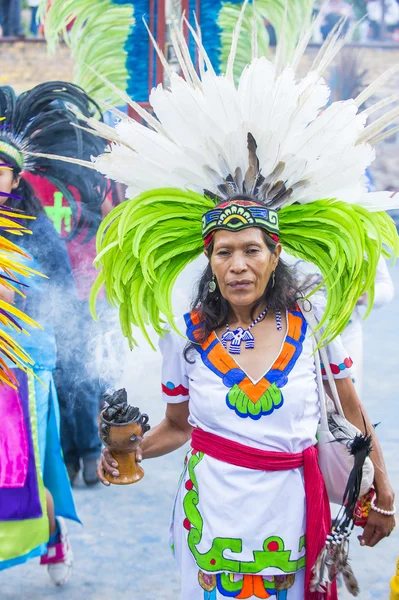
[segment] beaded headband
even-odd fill
[[[16,148],[12,145],[4,141],[0,140],[0,153],[6,154],[9,157],[14,160],[20,169],[22,169],[23,163],[24,161],[22,153]]]
[[[205,247],[209,244],[214,232],[221,229],[234,232],[253,227],[258,227],[266,231],[272,238],[276,242],[278,242],[279,228],[277,211],[266,207],[256,202],[245,200],[234,200],[225,202],[206,212],[202,218],[202,236],[204,240]]]

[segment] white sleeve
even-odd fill
[[[168,403],[180,403],[189,400],[189,382],[186,370],[186,362],[184,358],[183,353],[186,344],[186,340],[174,331],[169,331],[164,338],[160,338],[159,345],[163,357],[162,368],[162,397]]]
[[[327,353],[331,370],[335,379],[343,379],[351,376],[351,366],[354,364],[344,347],[340,336],[338,336],[326,346]],[[317,293],[311,297],[314,313],[318,322],[323,318],[326,305],[326,299],[321,293]],[[323,379],[327,379],[324,365],[321,363]]]
[[[392,301],[394,294],[394,287],[393,282],[385,260],[382,256],[379,261],[375,281],[375,294],[373,308],[379,308]]]

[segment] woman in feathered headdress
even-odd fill
[[[72,554],[62,516],[77,520],[69,482],[60,446],[58,404],[53,377],[59,348],[71,342],[72,321],[75,317],[75,288],[71,267],[66,249],[30,185],[22,176],[27,173],[41,176],[54,183],[70,204],[72,215],[72,237],[80,233],[89,237],[93,235],[101,218],[101,204],[107,187],[103,177],[76,164],[51,161],[42,155],[56,150],[65,158],[74,157],[85,159],[104,148],[104,142],[73,125],[82,125],[74,110],[88,117],[99,114],[98,108],[81,88],[65,82],[51,82],[37,86],[17,97],[11,87],[0,87],[0,202],[3,212],[14,209],[22,226],[29,227],[31,234],[21,238],[21,261],[31,259],[27,265],[46,276],[25,281],[29,268],[23,264],[18,279],[11,290],[2,287],[0,295],[7,295],[14,304],[14,311],[23,310],[40,324],[41,330],[31,332],[32,320],[26,328],[30,335],[18,340],[27,356],[31,358],[31,368],[22,370],[11,355],[6,365],[18,386],[2,392],[2,422],[0,454],[0,571],[40,554],[42,564],[47,564],[53,582],[61,586],[69,579],[72,567]],[[81,200],[78,208],[70,188],[71,183],[79,192]],[[8,227],[3,234],[7,237],[11,233]]]
[[[284,67],[284,43],[278,47],[275,64],[255,55],[235,86],[233,73],[238,24],[225,75],[217,77],[202,45],[199,32],[191,31],[198,45],[199,75],[195,69],[181,29],[172,30],[172,38],[183,76],[173,73],[160,53],[171,87],[158,86],[149,97],[156,118],[131,102],[149,128],[125,117],[108,137],[114,141],[110,150],[95,161],[95,167],[110,177],[126,184],[129,201],[117,207],[99,228],[97,261],[101,269],[92,299],[104,283],[109,302],[120,307],[121,328],[133,344],[132,325],[138,325],[149,340],[148,323],[160,334],[163,357],[162,390],[167,406],[165,420],[142,440],[142,458],[161,456],[192,440],[173,511],[173,546],[182,575],[182,599],[237,598],[266,598],[272,595],[290,600],[336,599],[335,576],[340,570],[354,595],[358,590],[347,559],[347,543],[354,506],[360,493],[363,465],[370,450],[370,437],[359,435],[350,447],[356,459],[346,493],[343,523],[326,541],[330,526],[329,505],[317,459],[316,435],[321,407],[325,404],[319,364],[314,353],[313,340],[290,269],[280,259],[281,248],[319,266],[327,291],[326,305],[314,294],[310,299],[318,322],[319,348],[327,347],[328,360],[324,366],[333,389],[337,388],[346,418],[366,434],[374,431],[350,379],[351,360],[339,340],[359,297],[367,291],[370,310],[376,269],[380,254],[399,253],[396,229],[384,210],[399,205],[390,193],[367,193],[363,180],[364,169],[374,160],[374,145],[399,113],[397,107],[366,127],[366,117],[373,109],[358,111],[376,88],[373,84],[353,100],[334,103],[321,113],[330,96],[322,74],[343,44],[341,23],[320,51],[308,75],[298,82],[295,73],[312,31],[304,31],[288,67]],[[371,458],[375,466],[376,497],[360,543],[372,546],[394,529],[394,497],[377,440],[373,432]],[[192,311],[175,323],[171,301],[174,282],[185,266],[204,251],[210,261],[200,281]],[[118,475],[117,465],[106,450],[98,473],[105,484],[104,471]],[[165,319],[171,330],[165,333]]]

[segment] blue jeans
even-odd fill
[[[31,14],[30,33],[35,37],[37,37],[39,27],[37,21],[38,6],[34,6],[36,7],[31,7]]]
[[[21,21],[21,10],[22,12],[21,0],[0,0],[1,11],[2,13],[3,37],[13,37],[22,35],[23,31]]]
[[[73,330],[73,339],[66,340],[60,333],[57,339],[57,350],[58,358],[54,378],[59,400],[61,421],[61,445],[63,450],[65,462],[69,465],[78,467],[80,459],[100,457],[102,445],[98,435],[98,417],[101,398],[106,386],[100,379],[98,375],[93,374],[93,358],[90,351],[91,326],[93,322],[89,310],[87,301],[76,301],[75,310],[76,321]]]
[[[96,458],[100,456],[102,445],[98,435],[98,419],[100,399],[102,390],[100,384],[97,380],[83,377],[79,380],[79,374],[82,370],[80,365],[70,363],[61,368],[57,368],[54,376],[59,400],[61,423],[61,444],[66,464],[78,468],[80,459]]]

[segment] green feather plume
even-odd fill
[[[116,207],[103,221],[97,235],[97,251],[96,266],[102,268],[91,293],[91,309],[94,316],[97,295],[104,284],[109,303],[119,308],[122,332],[128,339],[131,347],[135,344],[132,328],[132,324],[140,328],[149,343],[153,346],[146,328],[150,324],[159,335],[163,335],[163,326],[166,320],[175,328],[172,306],[172,291],[177,278],[184,268],[203,251],[203,242],[201,232],[202,215],[215,205],[213,201],[195,192],[167,188],[148,191]]]
[[[96,267],[102,267],[91,293],[91,309],[94,316],[97,295],[104,284],[110,305],[119,307],[121,327],[131,346],[135,344],[132,325],[139,327],[148,341],[153,347],[146,327],[151,326],[157,334],[163,336],[165,320],[176,330],[172,306],[172,291],[177,278],[184,268],[203,251],[201,224],[203,214],[214,206],[214,201],[198,193],[171,188],[148,191],[116,207],[101,224],[97,237],[97,250]],[[349,320],[360,296],[368,292],[368,313],[372,307],[374,296],[374,281],[380,255],[389,256],[388,248],[394,259],[399,255],[399,240],[393,220],[384,212],[371,213],[360,206],[330,199],[303,204],[290,205],[279,211],[280,239],[285,250],[297,257],[314,263],[321,271],[327,291],[327,307],[320,327],[324,327],[322,342],[326,343],[342,332]]]
[[[280,240],[285,250],[297,257],[313,263],[318,267],[325,279],[312,293],[325,284],[327,291],[327,305],[323,319],[319,325],[325,328],[320,342],[325,343],[337,336],[344,330],[361,295],[368,293],[367,317],[372,307],[374,299],[374,281],[380,256],[390,257],[389,250],[394,260],[399,254],[399,238],[393,221],[386,212],[371,212],[358,205],[327,199],[304,204],[298,204],[285,207],[279,211]]]
[[[252,37],[254,18],[256,22],[258,50],[258,56],[267,56],[269,52],[269,36],[263,20],[267,19],[273,26],[279,43],[282,34],[284,37],[285,58],[287,61],[293,53],[302,30],[307,23],[314,0],[256,0],[255,5],[249,4],[244,13],[240,35],[238,41],[237,52],[234,67],[235,78],[239,77],[246,65],[250,63],[252,58]],[[234,30],[238,20],[243,3],[234,4],[225,1],[222,5],[218,20],[218,24],[222,31],[221,36],[221,67],[222,73],[226,71]],[[283,27],[286,4],[288,4],[285,28]]]
[[[75,64],[74,83],[82,87],[97,103],[102,101],[116,105],[120,104],[120,97],[110,88],[104,85],[102,78],[106,79],[119,89],[126,90],[128,75],[126,64],[127,53],[123,50],[130,31],[134,24],[133,11],[133,4],[120,6],[111,0],[54,0],[47,12],[48,0],[41,0],[40,9],[40,18],[45,24],[45,34],[50,52],[55,52],[61,37],[71,49]],[[70,31],[66,31],[67,25],[75,19]]]

